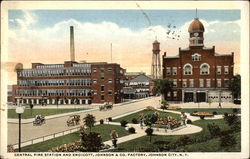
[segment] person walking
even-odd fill
[[[110,134],[111,140],[112,138],[112,143],[115,149],[117,146],[117,142],[118,134],[116,130],[112,130]]]
[[[187,114],[186,116],[185,112],[181,112],[181,119],[183,123],[183,125],[186,125]]]

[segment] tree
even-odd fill
[[[97,152],[102,149],[103,144],[102,139],[99,133],[91,132],[88,134],[87,135],[83,129],[82,131],[80,131],[81,146],[83,147],[80,147],[79,151],[90,152]]]
[[[231,81],[230,80],[229,86],[229,90],[231,91],[234,98],[240,98],[241,96],[241,76],[239,75],[235,75]]]
[[[172,90],[173,86],[173,81],[169,79],[158,79],[154,81],[154,86],[153,90],[155,94],[161,94],[162,96],[163,102],[166,98],[165,99],[165,94],[166,94]]]
[[[93,115],[89,114],[87,114],[83,119],[84,123],[90,130],[91,133],[91,129],[94,125],[96,121],[95,122],[95,117]]]

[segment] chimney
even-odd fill
[[[74,30],[73,26],[70,26],[70,56],[71,60],[70,58],[71,61],[75,61],[75,55],[74,40]]]

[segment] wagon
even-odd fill
[[[69,116],[69,117],[67,121],[67,126],[73,126],[81,124],[80,123],[80,115],[73,115]]]

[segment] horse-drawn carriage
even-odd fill
[[[35,126],[45,124],[45,117],[41,115],[37,115],[36,114],[35,119],[33,122],[33,126]]]
[[[69,116],[69,117],[67,121],[67,126],[73,126],[81,124],[80,123],[80,115],[73,115]]]

